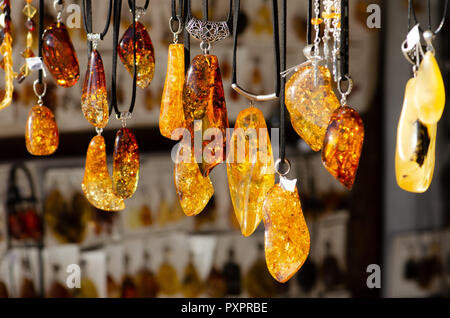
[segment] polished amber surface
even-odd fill
[[[4,36],[3,40],[0,46],[0,52],[3,57],[0,63],[5,73],[4,95],[0,103],[0,110],[7,107],[11,104],[13,98],[13,94],[14,88],[13,82],[15,75],[13,68],[12,45],[12,38],[9,32],[6,32]]]
[[[179,140],[180,136],[172,136],[172,134],[176,128],[184,128],[185,124],[183,106],[183,87],[185,74],[184,51],[184,44],[170,44],[168,51],[168,59],[167,70],[163,92],[161,102],[159,124],[160,131],[163,136],[175,140]]]
[[[230,140],[230,151],[227,158],[227,171],[230,194],[236,217],[240,225],[241,231],[244,236],[248,236],[252,234],[259,224],[263,216],[263,205],[267,192],[271,189],[275,182],[273,166],[273,158],[270,140],[265,120],[261,111],[254,107],[249,107],[239,113],[236,121],[234,130]]]
[[[155,58],[153,44],[145,26],[139,22],[135,22],[136,38],[136,56],[137,78],[137,85],[143,89],[148,87],[153,78],[155,69]],[[133,76],[134,69],[133,62],[133,34],[132,25],[127,29],[119,42],[118,53],[122,62],[131,76]]]
[[[139,177],[139,153],[137,141],[132,131],[127,128],[121,128],[116,135],[113,159],[113,188],[116,195],[124,199],[129,198],[133,195],[137,188]]]
[[[113,190],[113,183],[108,171],[106,156],[106,148],[104,139],[100,134],[92,138],[87,151],[85,168],[83,181],[82,184],[82,190],[89,202],[95,207],[101,210],[108,211],[116,211],[123,210],[125,206],[123,199],[116,196]]]
[[[322,162],[327,170],[348,189],[352,188],[355,179],[360,157],[364,139],[364,128],[362,120],[357,112],[348,106],[344,106],[337,109],[333,114],[326,132],[322,154]]]
[[[308,229],[303,214],[297,188],[292,192],[283,189],[280,184],[276,184],[268,193],[264,203],[265,246],[265,253],[267,266],[272,276],[279,282],[286,282],[298,271],[305,261],[309,253],[310,247],[310,238]]]
[[[311,66],[305,66],[300,69],[290,78],[286,84],[285,103],[290,115],[292,125],[295,130],[300,136],[314,151],[318,151],[322,148],[325,134],[331,115],[340,105],[332,89],[330,72],[327,67],[320,66],[317,73],[318,85],[315,87],[314,74],[314,68]]]
[[[50,155],[54,153],[58,147],[59,141],[59,136],[58,129],[53,112],[48,107],[36,105],[31,109],[29,113],[25,132],[26,146],[27,149],[30,154],[38,156]]]
[[[78,80],[80,75],[78,59],[68,32],[65,25],[62,23],[55,23],[47,27],[43,35],[43,43],[42,50],[43,60],[46,66],[56,81],[58,85],[65,87],[72,87]]]
[[[93,126],[100,128],[106,127],[109,118],[108,95],[107,97],[106,81],[102,59],[98,51],[96,50],[92,50],[89,61],[82,92],[81,105],[84,116]]]

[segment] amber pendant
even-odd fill
[[[136,58],[137,80],[137,85],[143,89],[148,87],[153,78],[155,69],[155,58],[153,44],[145,26],[139,22],[135,22],[136,40]],[[119,43],[118,48],[118,53],[122,62],[131,76],[133,76],[134,71],[133,60],[133,28],[131,24],[127,30],[126,30]]]
[[[248,236],[252,234],[259,224],[263,216],[263,205],[267,192],[274,186],[275,180],[273,168],[273,159],[272,150],[265,120],[261,111],[254,107],[249,107],[238,114],[234,130],[230,140],[230,151],[227,158],[227,171],[230,194],[236,217],[240,225],[241,231],[244,236]]]
[[[319,66],[317,77],[318,82],[317,86],[315,85],[314,74],[314,66],[304,66],[291,77],[286,84],[285,103],[290,115],[292,126],[299,135],[314,151],[318,151],[322,148],[325,135],[331,115],[340,105],[340,104],[332,89],[330,72],[327,67]]]
[[[102,59],[99,53],[96,49],[93,49],[90,55],[82,93],[81,105],[83,113],[89,123],[98,128],[103,128],[107,125],[109,117],[109,110],[107,96],[106,81]]]
[[[127,128],[121,128],[116,135],[113,159],[113,188],[116,195],[124,199],[131,197],[136,191],[139,178],[139,153],[137,141],[132,131]]]
[[[25,134],[26,143],[26,147],[29,153],[36,156],[41,156],[50,155],[54,153],[58,147],[59,141],[59,136],[58,129],[53,112],[49,108],[39,105],[35,105],[30,111],[28,116]]]
[[[186,123],[186,128],[190,130],[193,145],[194,143],[194,134],[202,134],[202,149],[193,148],[198,161],[200,156],[196,155],[201,153],[202,160],[199,163],[200,170],[204,176],[208,176],[211,170],[226,159],[226,130],[229,126],[223,87],[217,55],[197,55],[192,61],[188,70],[185,81],[183,91],[183,106]],[[204,133],[211,128],[222,134],[216,138]],[[212,129],[208,132],[214,132]]]
[[[70,87],[76,84],[80,76],[78,59],[68,32],[65,25],[62,23],[58,22],[47,27],[43,35],[43,44],[42,48],[43,60],[48,69],[56,81],[58,85],[65,87]]]
[[[89,145],[87,152],[84,176],[82,184],[82,190],[89,202],[95,207],[101,210],[108,211],[119,211],[124,209],[125,205],[123,199],[116,196],[113,190],[113,183],[108,171],[106,156],[106,148],[103,136],[99,135],[93,137]]]
[[[13,99],[14,85],[13,80],[14,82],[15,74],[13,68],[12,35],[8,32],[5,32],[4,37],[3,35],[3,40],[0,46],[0,53],[3,57],[0,63],[5,73],[4,80],[5,81],[4,86],[2,97],[0,103],[0,110],[9,106]]]
[[[355,179],[364,140],[364,128],[362,120],[357,112],[353,109],[347,106],[339,107],[332,115],[326,133],[322,153],[322,163],[331,175],[341,182],[346,188],[351,189]]]

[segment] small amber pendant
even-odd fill
[[[240,225],[243,236],[250,236],[256,229],[263,217],[263,205],[267,192],[274,186],[275,180],[273,165],[273,159],[271,143],[264,117],[261,111],[254,107],[249,107],[238,114],[234,130],[230,140],[230,151],[227,158],[227,171],[230,194],[236,217]]]
[[[48,69],[56,81],[58,85],[65,87],[70,87],[76,84],[80,76],[79,65],[75,49],[74,48],[68,32],[66,26],[62,23],[57,22],[47,27],[43,35],[43,44],[42,48],[43,60]]]
[[[109,117],[109,110],[107,96],[106,81],[102,59],[99,53],[95,48],[91,52],[83,88],[82,92],[81,105],[84,116],[89,122],[89,123],[98,128],[103,128],[107,125]]]
[[[355,179],[364,140],[364,128],[362,120],[357,112],[353,109],[347,106],[339,107],[332,115],[330,122],[326,132],[322,153],[322,163],[332,176],[341,182],[346,188],[351,189]]]
[[[136,191],[139,178],[139,153],[137,141],[132,131],[127,128],[122,128],[117,131],[114,150],[113,161],[113,188],[116,195],[124,199],[131,197]]]
[[[26,143],[26,147],[29,153],[36,156],[41,156],[50,155],[54,153],[58,147],[59,141],[59,136],[58,129],[53,112],[48,108],[44,106],[36,105],[30,111],[28,116],[25,134]]]
[[[148,87],[153,78],[155,69],[155,58],[153,44],[145,26],[139,22],[135,22],[136,40],[136,58],[137,80],[137,85],[143,89]],[[131,24],[127,30],[126,30],[119,43],[118,48],[118,53],[122,62],[131,76],[133,76],[134,71],[133,60],[133,29]]]

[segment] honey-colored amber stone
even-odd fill
[[[53,112],[48,107],[36,105],[30,111],[28,116],[25,134],[26,144],[27,149],[30,154],[38,156],[50,155],[54,153],[58,147],[59,141],[59,136],[58,129]]]
[[[314,25],[319,25],[324,21],[320,18],[312,18],[311,20],[311,24]]]
[[[330,71],[325,66],[319,66],[317,74],[318,85],[315,86],[313,66],[305,66],[300,69],[290,78],[286,84],[285,103],[290,115],[292,126],[299,135],[314,151],[318,151],[322,148],[326,130],[332,114],[340,105],[332,89]]]
[[[254,107],[249,107],[239,113],[236,121],[234,130],[230,140],[230,151],[227,158],[227,171],[230,194],[236,217],[240,225],[241,231],[244,236],[248,236],[252,234],[259,224],[263,216],[263,204],[267,193],[274,185],[275,181],[272,150],[265,120],[261,111]]]
[[[113,188],[116,195],[124,199],[129,198],[133,195],[137,188],[139,177],[139,153],[137,141],[132,131],[127,128],[122,128],[117,131],[113,159]]]
[[[70,87],[76,84],[80,75],[78,59],[67,29],[63,23],[55,23],[47,27],[43,35],[43,43],[42,50],[43,60],[46,66],[56,81],[58,85],[65,87]]]
[[[143,89],[147,87],[153,79],[155,68],[155,58],[153,44],[145,26],[139,22],[135,22],[136,38],[136,58],[137,80],[137,85]],[[131,24],[127,30],[126,30],[119,43],[118,48],[118,53],[122,62],[131,76],[133,76],[134,69],[133,62],[133,30]]]
[[[161,102],[159,124],[160,131],[163,136],[175,140],[179,140],[180,136],[172,136],[175,129],[185,127],[184,113],[183,108],[183,94],[184,76],[185,78],[184,48],[184,44],[170,44],[168,51],[168,59],[167,70],[163,92]]]
[[[0,52],[3,57],[1,61],[1,66],[4,70],[5,74],[4,78],[5,80],[4,89],[2,99],[0,103],[0,110],[9,106],[13,99],[14,86],[13,81],[16,76],[13,69],[12,42],[12,35],[7,31],[4,35],[3,40],[0,46]]]
[[[283,283],[290,279],[300,268],[304,263],[309,253],[310,247],[310,236],[303,214],[297,188],[293,191],[288,191],[282,188],[280,184],[276,184],[268,193],[264,203],[265,247],[265,253],[267,266],[272,276],[278,281]]]
[[[108,171],[106,156],[106,148],[103,136],[99,135],[92,138],[87,151],[85,168],[83,181],[82,182],[82,189],[84,194],[90,203],[95,207],[101,210],[108,211],[119,211],[124,209],[125,205],[123,199],[116,196],[113,190],[113,183]]]
[[[403,106],[397,129],[397,138],[395,162],[396,176],[397,183],[399,187],[409,192],[422,193],[426,191],[431,183],[434,171],[435,161],[435,147],[436,141],[437,123],[431,124],[424,124],[418,118],[418,110],[415,105],[415,101],[414,96],[416,88],[417,82],[416,78],[411,78],[406,84]]]
[[[348,106],[344,106],[337,109],[332,115],[325,137],[322,153],[322,163],[328,171],[348,189],[352,188],[356,175],[364,139],[364,128],[362,120],[357,112]]]
[[[106,81],[102,59],[98,51],[96,50],[92,50],[89,61],[82,92],[81,105],[84,116],[93,126],[100,128],[106,127],[109,117],[109,110],[107,96]]]

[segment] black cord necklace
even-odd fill
[[[432,30],[431,8],[431,4],[430,0],[427,0],[427,14],[428,18],[427,29],[433,32],[434,35],[438,34],[442,29],[445,23],[448,10],[448,0],[445,0],[443,10],[443,14],[439,24],[437,28],[433,31]],[[408,29],[412,28],[411,27],[411,23],[412,17],[414,19],[414,23],[417,24],[419,23],[415,11],[414,6],[413,0],[409,0],[408,3]],[[419,25],[419,31],[424,32],[423,28]]]

